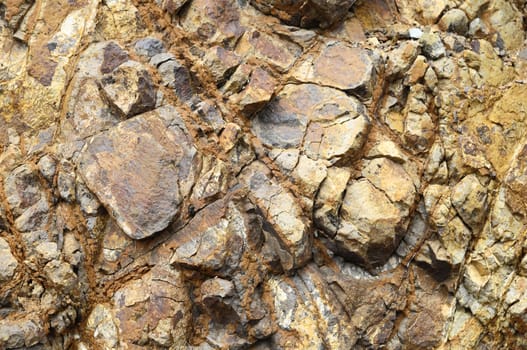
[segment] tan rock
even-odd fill
[[[468,19],[466,15],[462,10],[458,9],[451,9],[444,14],[441,18],[439,22],[439,26],[443,31],[447,31],[454,32],[458,34],[463,35],[468,31]]]
[[[488,195],[487,190],[480,182],[476,175],[472,174],[465,177],[453,188],[451,197],[452,203],[465,223],[467,223],[472,228],[478,228],[483,221],[487,213],[488,207],[487,199]]]
[[[169,263],[180,265],[197,270],[210,275],[227,275],[238,268],[243,253],[245,249],[245,240],[249,230],[245,226],[244,218],[233,202],[226,205],[225,201],[220,200],[206,207],[189,223],[187,227],[179,232],[170,244],[174,252]],[[207,222],[205,226],[202,221]]]
[[[327,169],[322,161],[314,161],[309,158],[305,156],[300,156],[296,167],[292,174],[293,178],[298,181],[300,187],[302,192],[306,197],[311,198],[315,195],[316,191],[318,190],[321,183],[325,178],[327,173]]]
[[[93,337],[96,339],[101,339],[104,344],[104,349],[111,349],[116,347],[119,343],[119,339],[118,330],[114,319],[109,306],[101,304],[97,304],[90,314],[87,321],[87,328],[93,332]]]
[[[128,61],[102,77],[101,81],[102,87],[101,91],[103,92],[106,98],[119,114],[125,116],[130,117],[150,110],[154,108],[156,104],[156,92],[151,78],[146,69],[136,62]]]
[[[337,90],[309,84],[303,85],[287,85],[268,106],[259,113],[253,121],[252,126],[256,134],[264,143],[274,147],[287,148],[300,146],[303,142],[306,155],[314,160],[325,159],[333,163],[342,158],[356,158],[365,141],[370,128],[370,121],[365,113],[363,105],[357,100]]]
[[[435,24],[444,10],[447,6],[448,2],[447,0],[419,0],[418,2],[423,20],[425,24]]]
[[[348,184],[340,212],[341,222],[334,240],[337,253],[370,269],[382,265],[390,257],[402,235],[405,226],[403,213],[390,200],[385,193],[378,189],[369,180],[363,179]]]
[[[391,51],[387,56],[387,65],[386,70],[388,75],[393,76],[400,76],[407,72],[414,62],[417,57],[418,53],[418,43],[414,41],[407,41],[402,43],[399,47]]]
[[[298,277],[288,278],[273,278],[267,282],[274,305],[274,310],[279,328],[277,333],[273,337],[274,341],[278,346],[286,348],[300,346],[304,348],[320,347],[323,343],[329,349],[339,349],[345,344],[350,344],[354,339],[353,331],[349,323],[347,323],[348,317],[344,309],[324,279],[321,271],[315,265],[311,264],[301,270]]]
[[[179,271],[166,267],[158,266],[138,280],[130,281],[114,293],[112,311],[118,328],[119,342],[129,346],[140,340],[152,338],[155,342],[162,341],[172,346],[178,347],[187,343],[189,320],[189,301],[188,293],[184,285]],[[170,330],[162,332],[168,317],[173,322]],[[175,315],[180,315],[175,319],[171,317]],[[154,331],[149,334],[149,329]]]
[[[373,87],[374,69],[374,63],[370,52],[364,49],[351,47],[342,42],[334,41],[325,43],[318,56],[309,55],[305,61],[293,72],[293,76],[299,81],[329,86],[344,90],[349,90],[360,96],[369,96]]]
[[[411,179],[402,166],[386,158],[376,158],[366,163],[362,171],[362,175],[367,179],[378,189],[385,193],[393,203],[401,204],[401,207],[409,208],[413,204],[416,193],[415,187]]]
[[[325,232],[329,237],[333,238],[337,231],[339,226],[339,210],[343,199],[343,195],[350,177],[350,172],[348,169],[335,167],[331,167],[327,169],[327,175],[321,185],[314,205],[315,209],[314,216],[314,223]]]
[[[311,256],[311,245],[312,239],[308,221],[302,213],[302,211],[291,192],[285,189],[273,179],[270,176],[269,170],[261,162],[253,162],[250,167],[245,168],[241,175],[242,181],[252,190],[248,198],[254,198],[254,201],[266,215],[266,217],[273,229],[272,233],[277,236],[280,247],[278,253],[280,257],[282,266],[284,270],[288,271],[304,265]]]
[[[6,240],[0,237],[0,280],[4,283],[10,281],[14,274],[16,269],[18,266],[18,262],[12,254],[10,247]]]
[[[223,83],[226,78],[234,71],[241,62],[241,58],[232,51],[227,50],[220,46],[215,46],[210,49],[205,57],[203,61],[205,66],[209,69],[211,73],[217,84]]]

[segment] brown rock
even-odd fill
[[[169,267],[157,266],[139,279],[130,280],[112,295],[113,306],[112,310],[115,317],[113,322],[106,317],[107,328],[110,334],[107,338],[113,342],[112,323],[116,324],[119,337],[119,343],[131,345],[140,342],[151,347],[156,343],[167,346],[180,347],[186,345],[189,332],[190,300],[180,272]]]
[[[129,117],[148,111],[154,108],[156,103],[156,92],[151,77],[144,67],[132,61],[123,64],[101,78],[102,91],[107,99],[119,114],[124,116]]]
[[[210,71],[217,84],[221,85],[228,76],[233,73],[233,72],[241,62],[241,58],[232,51],[227,50],[220,46],[215,46],[210,49],[207,54],[204,58],[204,64]]]
[[[238,3],[226,0],[198,0],[191,2],[188,8],[182,13],[181,20],[182,27],[189,33],[196,35],[199,38],[213,44],[220,44],[229,46],[235,43],[239,37],[243,34],[244,30],[240,23],[240,16]]]
[[[357,95],[367,97],[371,94],[374,81],[374,64],[370,51],[360,48],[351,47],[342,42],[334,41],[326,42],[319,55],[309,55],[305,61],[293,72],[294,77],[300,81],[334,87],[343,90],[348,90]]]
[[[170,244],[174,253],[170,260],[170,264],[177,264],[189,268],[196,269],[207,274],[225,276],[237,269],[244,251],[245,237],[249,235],[248,230],[245,226],[244,218],[234,204],[220,200],[206,207],[191,221],[187,227],[179,232]]]
[[[262,12],[278,17],[286,23],[291,25],[310,28],[318,26],[322,28],[326,28],[342,20],[355,1],[356,0],[341,0],[337,1],[317,0],[310,0],[291,2],[286,1],[252,0],[251,3]]]
[[[252,72],[246,86],[241,92],[230,97],[230,100],[237,104],[240,108],[242,113],[249,116],[253,114],[263,107],[272,97],[277,86],[277,81],[264,69],[257,67],[252,70]]]
[[[182,122],[173,108],[165,107],[149,113],[138,116],[120,124],[115,127],[92,138],[87,144],[80,157],[79,170],[86,183],[112,215],[126,234],[135,239],[146,238],[166,228],[180,210],[180,205],[184,196],[188,195],[188,181],[192,182],[192,178],[184,178],[191,175],[196,152]]]
[[[290,69],[301,54],[302,50],[299,46],[290,41],[281,39],[281,38],[275,35],[271,35],[258,31],[247,31],[240,40],[236,47],[236,53],[241,56],[250,58],[252,56],[267,63],[280,72],[286,72]]]

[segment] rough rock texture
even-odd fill
[[[225,0],[0,0],[0,349],[394,349],[527,349],[527,3],[523,0],[255,0],[247,1]]]

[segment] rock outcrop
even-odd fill
[[[527,348],[527,6],[526,0],[248,0],[84,0],[0,0],[0,349],[522,349]]]

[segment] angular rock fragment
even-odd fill
[[[248,235],[243,216],[233,203],[226,203],[223,199],[206,207],[190,222],[188,226],[179,232],[169,245],[174,252],[169,263],[181,265],[188,268],[196,269],[208,275],[226,276],[238,267],[240,260],[245,249],[245,240]]]
[[[314,223],[325,232],[325,234],[332,238],[335,236],[339,228],[340,221],[339,214],[343,198],[343,195],[351,175],[349,169],[334,167],[332,167],[327,170],[327,176],[321,185],[314,204],[315,209],[314,216]]]
[[[207,54],[204,58],[204,65],[208,68],[217,84],[221,85],[225,80],[238,66],[241,62],[241,58],[232,51],[227,50],[220,46],[215,46],[210,49]]]
[[[88,188],[93,191],[128,236],[135,239],[146,238],[166,228],[173,219],[180,211],[180,205],[185,196],[189,194],[189,188],[193,182],[193,175],[196,152],[191,139],[176,110],[170,107],[163,107],[152,112],[135,117],[121,123],[115,127],[92,138],[83,150],[79,160],[79,170]]]
[[[275,251],[280,258],[281,264],[284,270],[289,271],[305,264],[311,256],[311,246],[312,238],[310,234],[309,222],[304,216],[293,195],[273,179],[271,178],[269,170],[261,162],[254,162],[242,172],[241,179],[246,186],[252,191],[248,195],[263,212],[267,221],[264,225],[264,229],[276,239]]]
[[[118,344],[119,340],[117,326],[115,325],[115,321],[109,307],[105,305],[101,304],[97,304],[91,312],[88,318],[87,323],[87,329],[93,332],[93,337],[96,339],[101,339],[107,348],[115,348]]]
[[[244,29],[240,23],[240,10],[237,2],[226,0],[197,0],[191,2],[188,8],[181,14],[181,25],[187,32],[195,35],[201,39],[213,44],[221,44],[229,46],[236,42],[239,37],[243,34]]]
[[[131,61],[120,65],[120,66],[102,77],[101,81],[102,91],[111,105],[123,116],[130,117],[150,110],[154,108],[156,103],[156,91],[149,73],[146,69],[136,62]]]
[[[162,9],[166,11],[171,15],[176,15],[183,5],[184,5],[189,1],[187,0],[156,0],[156,2]]]
[[[230,99],[240,107],[241,112],[248,116],[253,114],[263,107],[272,97],[277,86],[277,82],[268,72],[263,69],[257,67],[252,70],[246,86],[241,92],[230,97]]]
[[[119,337],[119,342],[131,346],[140,342],[151,348],[158,344],[178,348],[186,347],[190,328],[190,299],[180,272],[167,266],[158,266],[139,278],[129,281],[113,294],[113,305],[112,310]],[[108,320],[109,325],[111,330],[111,324]]]
[[[134,46],[136,53],[147,58],[150,58],[165,51],[164,45],[162,41],[158,39],[150,37],[146,37],[148,38],[141,39],[136,42]]]
[[[301,47],[294,43],[283,39],[275,35],[270,35],[266,33],[258,31],[247,31],[241,38],[237,44],[236,49],[236,53],[241,56],[248,58],[252,56],[257,59],[265,61],[272,67],[282,73],[289,71],[302,52]]]
[[[4,184],[4,189],[7,201],[15,218],[15,225],[19,231],[26,232],[43,228],[46,224],[49,217],[49,205],[44,190],[41,185],[38,175],[28,165],[23,165],[13,170],[7,178]]]
[[[189,69],[172,55],[168,53],[163,53],[152,57],[150,63],[157,67],[163,81],[164,85],[169,87],[173,90],[177,97],[183,101],[187,101],[191,99],[195,92],[193,87],[192,80]]]
[[[324,279],[323,274],[316,266],[310,264],[299,271],[298,275],[291,278],[283,277],[273,278],[266,282],[274,303],[274,312],[277,320],[278,330],[272,338],[275,348],[286,348],[290,347],[339,349],[343,343],[351,345],[355,342],[353,329],[348,314]]]
[[[475,229],[480,226],[487,213],[488,207],[487,199],[488,197],[487,189],[483,186],[475,174],[471,174],[463,178],[453,189],[451,197],[452,203],[465,223]]]
[[[446,52],[440,36],[437,32],[430,32],[428,33],[424,33],[419,40],[422,47],[423,54],[429,58],[435,60],[445,56]]]
[[[37,316],[38,315],[30,314],[18,319],[7,318],[0,321],[0,345],[4,346],[8,349],[18,349],[25,348],[27,349],[36,344],[45,336],[44,326]]]

